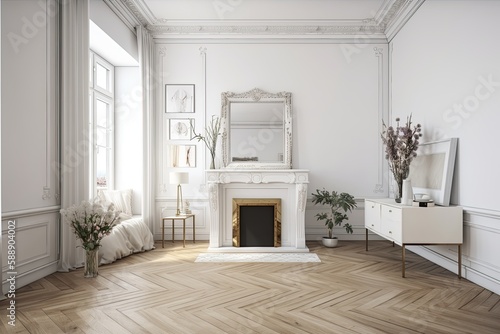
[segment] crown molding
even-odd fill
[[[374,26],[328,25],[329,26],[315,25],[310,26],[308,25],[148,25],[147,29],[152,33],[153,37],[162,37],[166,35],[235,35],[242,35],[241,37],[253,35],[308,35],[361,35],[383,34],[384,29]]]
[[[397,33],[416,10],[426,0],[386,0],[378,11],[373,17],[356,20],[213,20],[169,20],[156,18],[147,5],[144,0],[104,0],[124,20],[132,24],[144,26],[156,39],[169,38],[180,38],[191,39],[213,37],[225,38],[227,37],[249,39],[274,37],[275,38],[331,38],[335,39],[358,38],[363,35],[363,40],[369,41],[383,38],[387,41],[387,31],[393,36]]]
[[[128,9],[135,17],[139,21],[142,26],[146,26],[154,23],[158,20],[143,0],[114,0],[113,2],[121,2],[122,5],[128,8]]]
[[[120,19],[129,29],[135,33],[135,27],[142,24],[137,18],[135,14],[123,3],[118,0],[102,0]]]
[[[405,25],[420,7],[426,0],[407,0],[399,10],[391,21],[387,24],[385,32],[388,41],[391,42],[392,40],[397,34]]]

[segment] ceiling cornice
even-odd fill
[[[145,27],[151,24],[154,24],[157,20],[157,19],[143,0],[119,0],[122,4],[128,8],[128,9],[135,17],[140,23],[141,25]],[[113,1],[114,2],[117,0]]]
[[[420,7],[426,0],[411,0],[405,2],[393,19],[388,22],[386,26],[385,34],[389,42],[391,41]]]
[[[359,39],[361,36],[368,41],[374,39],[386,38],[388,27],[392,28],[389,32],[394,33],[395,29],[400,29],[409,18],[407,14],[418,4],[417,9],[424,0],[386,0],[374,17],[356,20],[320,20],[316,21],[306,20],[223,20],[169,20],[156,18],[143,0],[104,0],[116,5],[117,11],[127,11],[129,15],[133,15],[138,22],[151,32],[154,38],[184,38],[189,39],[210,36],[247,38],[272,37],[285,38],[289,37],[298,38],[343,38],[350,37]]]
[[[137,18],[136,14],[131,11],[124,3],[119,0],[103,0],[104,3],[108,5],[113,12],[119,17],[130,30],[135,32],[135,27],[139,25],[144,25]]]

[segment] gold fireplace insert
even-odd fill
[[[242,207],[260,207],[258,208],[272,207],[273,211],[273,247],[281,247],[281,199],[277,198],[233,198],[232,203],[232,216],[233,246],[238,247],[242,246],[241,239],[242,232],[241,221],[242,216],[241,212]]]

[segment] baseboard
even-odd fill
[[[57,261],[43,266],[21,274],[15,277],[16,290],[35,281],[43,278],[57,271]],[[5,295],[9,294],[9,289],[10,285],[8,281],[4,280],[2,283],[2,294]],[[4,278],[7,279],[6,275],[4,272]]]
[[[458,270],[457,261],[453,260],[442,255],[424,246],[407,246],[407,249],[440,266],[456,274]],[[500,281],[492,277],[486,275],[472,268],[465,266],[462,261],[462,277],[491,291],[495,293],[500,295]]]

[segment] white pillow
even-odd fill
[[[102,201],[109,202],[113,203],[116,211],[120,211],[120,218],[123,220],[132,218],[132,189],[125,190],[100,190],[99,195]]]

